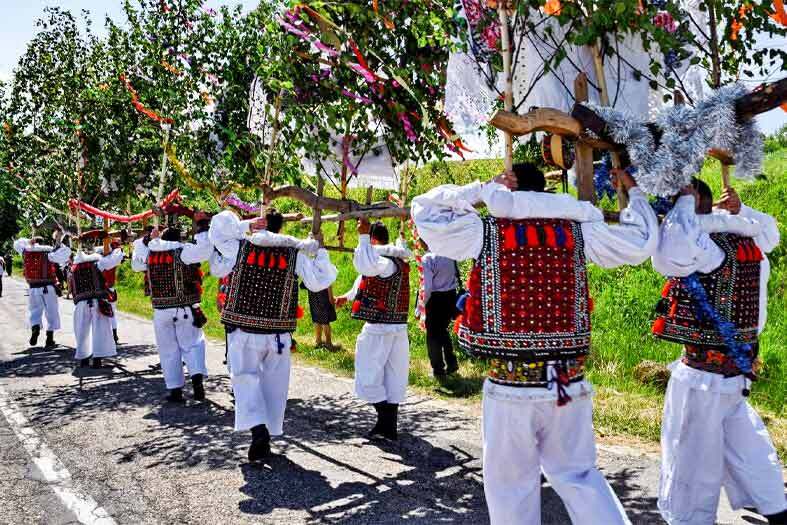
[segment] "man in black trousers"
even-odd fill
[[[434,377],[438,379],[443,379],[458,370],[458,365],[449,331],[449,327],[455,316],[457,296],[456,290],[458,285],[458,268],[455,261],[429,252],[428,246],[422,241],[426,254],[422,257],[423,277],[423,299],[426,317],[425,321],[427,346]]]

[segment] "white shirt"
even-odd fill
[[[695,272],[709,273],[717,269],[724,263],[725,255],[723,251],[710,237],[711,233],[727,232],[753,238],[763,254],[769,253],[780,244],[780,236],[777,222],[773,217],[743,205],[738,215],[732,215],[723,210],[717,210],[710,214],[697,215],[695,211],[695,198],[691,195],[680,196],[673,208],[667,215],[660,229],[659,246],[652,259],[653,265],[658,272],[667,277],[685,277]],[[770,264],[766,256],[761,263],[760,278],[759,317],[759,333],[764,329],[767,319],[767,288],[770,272]]]
[[[340,297],[350,302],[355,301],[363,276],[387,278],[396,273],[397,265],[387,257],[399,258],[406,260],[411,256],[411,252],[407,249],[405,239],[398,238],[395,245],[372,245],[370,234],[361,234],[359,238],[359,243],[355,250],[353,259],[354,267],[359,273],[350,291]],[[367,323],[367,332],[382,335],[388,333],[400,332],[407,329],[407,324]]]
[[[292,247],[298,250],[296,261],[295,272],[301,279],[305,287],[314,293],[328,288],[336,279],[339,270],[331,263],[328,251],[319,248],[319,243],[314,239],[302,240],[290,236],[264,231],[257,231],[249,237],[249,228],[253,220],[242,221],[233,212],[226,210],[213,217],[208,235],[211,242],[215,249],[210,257],[211,275],[221,278],[231,273],[236,264],[241,241],[247,239],[254,245],[268,247]]]
[[[483,222],[473,205],[484,202],[491,216],[512,219],[541,218],[567,219],[581,223],[585,254],[589,261],[606,268],[612,268],[625,264],[641,264],[655,252],[658,242],[658,221],[644,193],[636,187],[629,190],[629,206],[621,212],[619,225],[608,225],[604,222],[603,213],[589,202],[580,201],[569,195],[538,192],[512,192],[500,184],[475,182],[464,186],[446,185],[435,188],[413,200],[411,212],[420,236],[425,240],[432,252],[456,260],[476,259],[480,253],[483,245]]]
[[[103,256],[97,253],[90,254],[86,254],[80,250],[77,253],[74,259],[74,264],[78,264],[88,262],[96,262],[99,271],[103,272],[115,268],[121,264],[123,260],[124,254],[122,248],[117,248],[108,255],[107,256]]]
[[[25,251],[37,252],[48,252],[48,258],[50,262],[63,266],[67,263],[71,254],[71,249],[65,245],[61,245],[56,249],[50,246],[38,244],[32,245],[29,239],[25,238],[20,238],[15,241],[13,246],[15,251],[16,251],[23,256]]]
[[[177,241],[166,241],[160,238],[151,239],[146,247],[143,238],[137,239],[133,244],[134,247],[132,255],[132,269],[138,272],[147,271],[147,261],[150,252],[160,252],[181,249],[180,258],[184,264],[197,264],[206,261],[210,258],[212,251],[212,246],[209,241],[207,232],[203,232],[195,235],[195,243],[185,243]]]

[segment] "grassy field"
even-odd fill
[[[663,390],[637,381],[633,374],[634,367],[643,360],[652,360],[667,364],[681,353],[678,345],[657,341],[650,334],[650,323],[663,281],[647,263],[637,268],[627,267],[611,271],[593,267],[590,272],[591,292],[595,302],[593,317],[594,343],[589,377],[598,390],[595,415],[597,430],[604,435],[628,435],[651,441],[658,441]],[[766,420],[782,457],[787,459],[787,418],[784,413],[787,390],[787,356],[784,337],[787,332],[787,250],[783,243],[770,257],[772,268],[768,327],[762,339],[761,349],[764,366],[761,380],[754,385],[751,400]],[[459,398],[473,404],[479,399],[484,369],[482,364],[462,357],[460,375],[442,387],[432,379],[425,346],[425,338],[415,322],[410,322],[411,357],[410,384],[438,396]],[[752,183],[735,183],[745,203],[775,215],[785,237],[787,221],[787,149],[768,154],[764,168],[765,178]],[[341,374],[351,375],[353,370],[353,347],[362,323],[351,320],[346,310],[339,312],[339,320],[333,325],[334,341],[343,347],[339,353],[313,349],[312,326],[308,315],[300,322],[296,337],[299,342],[299,360],[314,363]],[[435,185],[448,182],[465,183],[476,179],[487,180],[502,167],[494,160],[430,166],[421,170],[412,190],[412,194],[418,194]],[[121,309],[143,315],[151,315],[150,303],[142,293],[142,276],[132,273],[127,262],[121,269],[119,292]],[[215,306],[216,280],[208,276],[206,280],[203,307],[210,321],[206,328],[209,336],[219,339],[224,337]],[[333,291],[338,295],[349,289],[355,277],[350,254],[332,253],[332,260],[341,272]],[[720,184],[718,163],[707,164],[702,175],[718,195]],[[328,224],[324,232],[329,244],[333,244],[337,226]],[[348,224],[347,246],[354,246],[356,239],[354,224]],[[297,209],[298,203],[284,202],[279,205],[284,212]],[[303,227],[289,227],[288,233],[305,236],[307,229]],[[415,294],[417,273],[412,271]],[[304,291],[300,303],[308,305]],[[398,230],[398,223],[392,221],[391,228]],[[385,198],[381,192],[376,198]]]

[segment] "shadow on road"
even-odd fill
[[[480,446],[473,433],[467,441],[462,433],[476,424],[474,419],[420,399],[403,405],[400,416],[400,442],[384,445],[368,443],[361,437],[373,424],[373,410],[349,394],[334,396],[323,395],[289,400],[284,438],[274,440],[274,449],[280,452],[263,467],[246,464],[244,459],[249,438],[248,433],[233,433],[233,413],[229,402],[230,383],[226,376],[210,376],[206,381],[207,395],[219,401],[171,406],[160,401],[165,393],[162,377],[147,372],[130,377],[119,374],[95,381],[80,391],[73,385],[47,386],[13,394],[33,423],[41,427],[101,420],[109,412],[122,417],[146,420],[155,424],[130,424],[118,438],[121,446],[106,452],[119,464],[134,462],[139,468],[206,469],[241,469],[245,482],[239,489],[247,498],[237,505],[242,513],[264,517],[284,508],[308,515],[309,523],[402,523],[431,524],[448,523],[481,525],[488,522],[481,478]],[[635,525],[662,523],[656,511],[655,498],[642,498],[643,488],[635,485],[636,468],[607,475]],[[6,364],[1,373],[7,376],[30,377],[69,373],[73,366],[69,353],[37,353],[32,360],[24,355]],[[570,523],[558,495],[546,485],[542,492],[545,525]],[[154,347],[143,345],[122,348],[124,359],[149,354]],[[314,464],[329,466],[319,470],[309,468]],[[371,454],[367,447],[377,447]]]

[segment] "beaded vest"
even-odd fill
[[[295,271],[298,249],[293,247],[265,247],[256,245],[245,239],[241,244],[236,263],[226,290],[226,298],[221,314],[221,323],[253,331],[272,331],[291,332],[296,329],[298,300],[298,280]]]
[[[706,292],[710,304],[721,317],[732,322],[736,328],[736,338],[739,342],[756,346],[758,338],[761,261],[765,258],[753,239],[729,233],[714,233],[709,236],[725,253],[724,263],[712,272],[699,275],[699,279]],[[662,299],[657,309],[659,314],[653,326],[653,332],[656,337],[686,345],[683,361],[689,366],[727,376],[740,374],[734,363],[727,355],[727,349],[723,337],[711,320],[698,319],[697,308],[680,278],[670,278],[662,291]]]
[[[97,264],[93,261],[88,261],[71,265],[71,271],[68,279],[69,287],[75,303],[91,299],[95,299],[106,298],[108,294],[102,272],[98,270]]]
[[[405,260],[394,257],[385,257],[396,264],[396,271],[390,276],[385,278],[377,276],[372,277],[364,276],[361,281],[358,292],[351,309],[351,318],[377,324],[406,324],[408,320],[410,295],[409,280],[410,265]]]
[[[483,220],[484,236],[482,249],[468,280],[469,297],[466,302],[458,335],[460,346],[475,357],[491,358],[489,376],[493,382],[515,386],[546,386],[551,378],[547,377],[549,364],[556,366],[569,382],[583,379],[585,358],[590,348],[590,302],[581,225],[571,220],[559,219],[525,219],[517,220],[488,217]]]
[[[49,261],[48,256],[49,252],[45,251],[35,251],[25,250],[23,253],[23,270],[24,276],[28,284],[33,287],[37,287],[56,284],[56,269],[55,264]]]
[[[107,288],[112,288],[115,286],[116,280],[117,271],[117,267],[102,272],[104,279],[105,284]]]
[[[148,257],[148,268],[147,273],[151,299],[153,308],[158,309],[188,307],[201,302],[201,289],[202,273],[199,264],[184,264],[180,258],[181,248],[174,250],[151,252]]]

